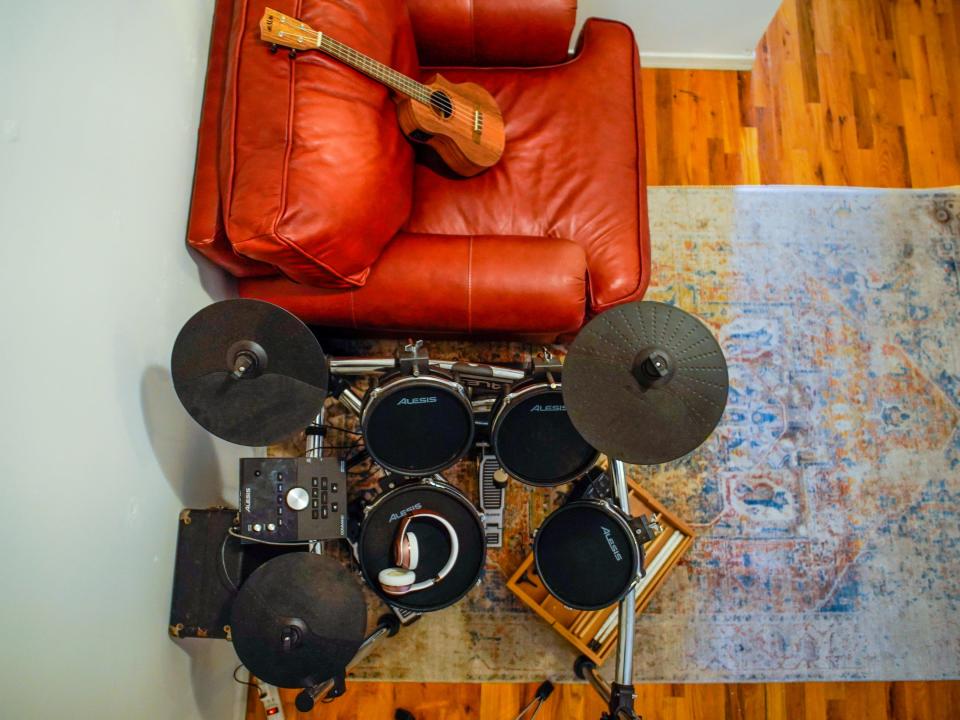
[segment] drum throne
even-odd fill
[[[629,27],[613,21],[588,19],[570,53],[576,10],[575,0],[390,0],[274,0],[271,5],[424,82],[438,72],[453,82],[476,82],[494,94],[506,121],[506,151],[497,166],[473,178],[454,177],[424,148],[415,148],[401,134],[387,89],[320,53],[271,54],[256,30],[265,0],[216,0],[187,241],[192,247],[239,279],[239,295],[279,304],[310,324],[374,334],[513,337],[549,342],[574,333],[591,317],[607,308],[642,298],[650,277],[650,257],[638,50]]]

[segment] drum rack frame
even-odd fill
[[[600,720],[629,720],[639,718],[634,709],[633,664],[635,622],[638,606],[636,583],[627,592],[617,606],[617,657],[614,683],[607,683],[599,674],[597,661],[583,654],[575,662],[575,673],[582,679],[587,680],[608,706],[608,711]],[[351,376],[374,375],[401,368],[404,363],[411,364],[416,375],[420,366],[499,385],[515,384],[531,376],[528,370],[492,365],[430,359],[420,355],[421,340],[405,347],[409,356],[401,358],[329,358],[329,371],[332,376]],[[615,498],[621,510],[631,516],[631,489],[627,482],[624,462],[612,459],[609,468]],[[299,698],[311,705],[318,697],[332,699],[342,693],[343,677],[304,690]],[[383,621],[364,642],[361,651],[347,669],[351,668],[377,644],[397,631],[397,626]],[[693,534],[689,527],[679,521],[669,523],[675,531],[683,534],[680,547],[672,550],[668,562],[672,566],[692,543]],[[336,397],[347,409],[359,415],[362,409],[362,399],[344,382]],[[322,453],[322,441],[315,440],[308,448],[309,455]],[[516,592],[515,583],[524,566],[507,584]],[[658,585],[666,573],[654,579],[654,584]],[[317,417],[316,424],[322,424],[322,414]],[[657,506],[661,515],[666,511],[654,501]],[[322,552],[321,543],[313,551]],[[547,616],[541,609],[535,607],[539,614]],[[526,604],[532,604],[519,593]]]

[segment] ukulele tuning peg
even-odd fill
[[[291,49],[288,54],[290,59],[295,60],[297,56],[297,52],[295,49]]]
[[[271,54],[275,54],[278,51],[279,47],[277,44],[272,44],[269,46],[269,50]]]

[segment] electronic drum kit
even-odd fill
[[[621,602],[616,683],[607,686],[591,667],[577,669],[609,701],[609,718],[634,717],[632,688],[633,588],[644,573],[643,545],[656,529],[644,518],[631,518],[623,463],[654,464],[674,460],[694,450],[711,434],[724,412],[728,386],[726,362],[717,340],[698,319],[672,306],[655,302],[635,302],[604,311],[580,330],[562,364],[548,352],[519,367],[430,359],[419,341],[386,358],[335,358],[327,356],[313,332],[291,313],[265,302],[245,299],[218,302],[198,312],[184,326],[173,345],[173,385],[187,412],[213,435],[241,445],[266,446],[308,429],[308,456],[297,461],[268,458],[241,461],[240,523],[234,534],[245,543],[306,543],[312,552],[287,553],[262,564],[239,589],[232,610],[232,633],[238,655],[251,672],[273,685],[304,688],[297,706],[307,710],[315,699],[341,694],[345,673],[381,638],[395,633],[398,624],[384,620],[366,636],[366,605],[357,576],[323,549],[323,541],[347,539],[363,580],[400,618],[450,607],[480,582],[487,548],[484,518],[474,503],[440,474],[480,447],[488,448],[507,477],[536,488],[573,484],[565,503],[546,518],[534,536],[536,571],[550,592],[569,607],[590,611]],[[367,502],[344,502],[348,467],[359,458],[323,457],[324,402],[331,396],[356,415],[363,446],[355,454],[376,464],[388,477],[384,492]],[[362,394],[351,384],[359,379],[370,380]],[[610,459],[608,472],[598,466],[601,453]]]

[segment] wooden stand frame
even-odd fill
[[[596,611],[583,611],[570,608],[549,593],[536,573],[532,552],[508,581],[507,586],[525,604],[543,618],[581,653],[600,666],[616,648],[618,638],[618,604]],[[646,562],[646,576],[636,585],[636,613],[642,612],[669,572],[693,543],[694,534],[690,526],[669,511],[637,483],[628,479],[630,511],[633,516],[644,514],[658,517],[663,532],[644,547]]]

